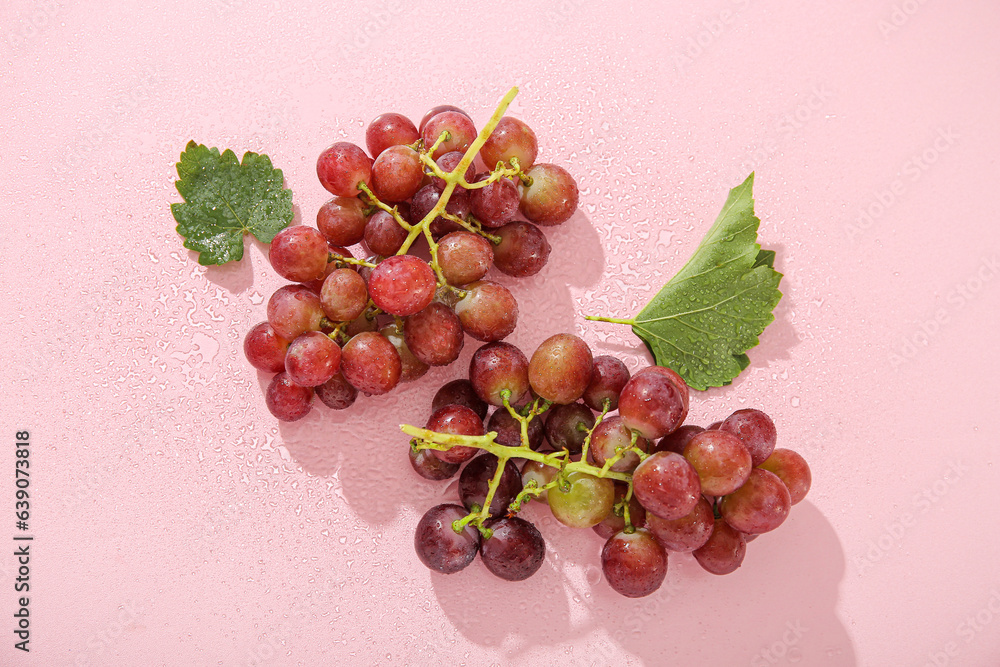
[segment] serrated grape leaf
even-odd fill
[[[729,383],[751,363],[745,352],[759,342],[758,336],[774,318],[772,312],[782,296],[778,287],[782,275],[773,268],[775,251],[761,249],[756,242],[760,220],[755,216],[752,189],[754,177],[752,173],[742,184],[732,189],[720,214],[689,261],[660,291],[631,322],[634,331],[646,344],[654,356],[657,365],[669,367],[679,373],[692,388],[700,390]]]
[[[230,149],[224,152],[190,141],[176,166],[179,179],[174,183],[185,202],[171,204],[171,211],[177,223],[177,232],[185,238],[184,246],[199,253],[198,262],[203,265],[221,264],[242,258],[244,250],[244,234],[251,233],[260,241],[268,243],[293,220],[292,191],[284,187],[283,171],[274,168],[268,155],[245,152],[241,163]]]

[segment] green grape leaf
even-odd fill
[[[245,152],[241,163],[230,149],[224,152],[189,141],[176,166],[179,179],[174,183],[185,202],[171,204],[171,211],[177,223],[177,232],[185,238],[184,246],[199,253],[198,262],[203,265],[221,264],[242,258],[244,250],[244,234],[251,233],[261,242],[268,243],[293,220],[292,191],[284,187],[283,171],[274,168],[268,155]]]
[[[782,296],[778,288],[782,275],[773,268],[775,252],[763,249],[756,241],[760,220],[755,216],[752,189],[754,177],[752,173],[742,184],[732,189],[720,215],[688,262],[629,323],[653,354],[657,365],[669,367],[678,372],[691,387],[699,390],[728,384],[751,363],[745,352],[759,343],[758,335],[774,320],[772,312]]]

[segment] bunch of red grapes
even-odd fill
[[[545,544],[536,526],[516,514],[530,498],[546,502],[557,521],[570,527],[591,528],[605,540],[601,558],[604,576],[614,590],[628,597],[641,597],[656,591],[665,579],[669,552],[690,552],[704,569],[715,574],[729,574],[742,565],[748,541],[779,526],[810,489],[811,473],[804,459],[792,450],[775,448],[777,431],[770,417],[756,409],[743,409],[706,428],[683,424],[689,408],[689,389],[681,377],[668,368],[651,365],[631,376],[623,361],[610,356],[593,357],[587,343],[572,334],[559,334],[544,341],[530,358],[508,342],[492,342],[481,347],[472,358],[468,380],[451,381],[437,392],[426,428],[402,427],[411,437],[410,459],[414,469],[426,479],[441,480],[459,474],[459,504],[442,504],[428,510],[416,528],[415,549],[422,562],[435,571],[452,574],[468,566],[478,553],[489,571],[507,580],[523,580],[538,571],[544,559]]]
[[[274,292],[267,305],[267,320],[253,327],[245,339],[244,352],[254,368],[275,374],[266,391],[266,405],[280,421],[298,421],[310,411],[314,396],[331,409],[345,409],[354,403],[359,392],[377,396],[422,376],[430,366],[445,366],[459,357],[467,334],[481,341],[498,341],[509,335],[517,325],[518,304],[506,286],[484,278],[492,265],[507,276],[535,275],[546,263],[551,248],[539,226],[563,224],[577,209],[578,187],[568,171],[556,165],[536,162],[538,145],[534,132],[521,120],[501,115],[504,104],[479,135],[469,114],[453,106],[431,108],[418,126],[400,113],[386,113],[373,120],[366,130],[367,152],[353,143],[337,142],[322,152],[316,164],[319,181],[334,197],[319,208],[316,227],[297,225],[282,230],[272,241],[268,258],[276,272],[291,283]]]

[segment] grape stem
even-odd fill
[[[599,316],[589,316],[585,316],[586,320],[628,325],[635,325],[635,319],[628,319],[614,318]]]

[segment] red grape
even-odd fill
[[[772,453],[759,467],[777,475],[789,490],[792,505],[796,504],[805,498],[811,486],[811,471],[805,459],[797,453],[789,449],[777,448]]]
[[[484,345],[475,352],[470,362],[469,379],[477,395],[491,405],[502,406],[503,400],[501,393],[505,390],[510,392],[509,401],[511,405],[517,404],[528,392],[529,387],[528,376],[528,360],[520,349],[510,344],[498,341]]]
[[[444,304],[433,302],[422,310],[406,318],[403,329],[407,345],[414,356],[424,363],[433,366],[441,366],[449,364],[457,359],[464,345],[464,336],[458,316]]]
[[[305,331],[319,330],[323,314],[319,296],[308,288],[301,285],[286,285],[273,293],[269,300],[267,308],[267,315],[268,321],[277,335],[287,340],[292,340]]]
[[[646,516],[646,526],[666,550],[678,552],[690,552],[703,546],[708,540],[714,528],[715,520],[711,504],[702,496],[690,513],[677,519],[668,520],[651,513]]]
[[[323,187],[334,195],[346,197],[354,197],[360,194],[359,183],[370,185],[372,160],[359,146],[348,142],[337,142],[322,152],[317,161],[317,174]]]
[[[541,343],[532,356],[529,366],[529,379],[532,389],[543,398],[557,404],[569,404],[581,398],[591,379],[593,367],[593,358],[589,346],[580,338],[571,334],[555,334]]]
[[[466,295],[456,303],[455,309],[466,333],[481,341],[498,341],[512,333],[516,327],[518,312],[517,302],[509,290],[500,284],[486,280],[480,280],[465,286]]]
[[[694,436],[685,447],[683,455],[698,473],[703,493],[712,496],[723,496],[731,493],[743,485],[749,476],[752,467],[750,454],[741,440],[733,434],[719,430],[702,432]]]
[[[270,412],[279,420],[289,422],[298,420],[306,416],[310,410],[313,396],[313,389],[296,384],[289,378],[287,373],[283,372],[274,376],[268,386],[265,396],[265,402]]]
[[[739,489],[724,497],[720,505],[721,515],[730,526],[743,533],[758,534],[774,530],[787,518],[791,505],[790,492],[778,476],[762,468],[754,468],[746,481]]]
[[[602,551],[601,559],[603,573],[610,586],[618,593],[631,598],[644,597],[656,591],[661,585],[665,578],[667,570],[667,555],[663,548],[648,530],[640,528],[631,533],[620,532],[608,539]]]
[[[370,155],[377,158],[388,148],[392,146],[414,144],[419,138],[419,132],[411,120],[402,114],[389,112],[381,115],[371,121],[366,131],[366,145]]]
[[[270,246],[269,259],[272,266],[280,276],[294,282],[305,282],[320,279],[324,276],[330,254],[326,238],[317,229],[303,225],[294,225],[285,228],[275,236]]]
[[[452,404],[443,407],[435,411],[428,420],[426,428],[437,433],[461,435],[480,436],[485,434],[484,425],[482,419],[468,407]],[[469,460],[478,454],[480,450],[476,448],[462,445],[455,445],[446,451],[432,450],[435,456],[446,462],[453,463],[462,463]]]
[[[254,326],[247,334],[244,340],[244,352],[250,364],[255,368],[266,372],[277,373],[283,371],[285,367],[285,357],[289,342],[277,334],[269,323],[265,321]]]
[[[482,147],[480,154],[485,165],[491,170],[500,162],[510,163],[512,158],[517,157],[521,171],[528,171],[533,165],[537,156],[538,145],[535,133],[523,122],[513,117],[505,116],[498,122],[493,132]]]
[[[684,457],[672,452],[657,452],[645,458],[633,472],[633,488],[635,496],[647,511],[666,519],[678,519],[690,513],[701,497],[700,484],[697,473]]]
[[[343,348],[341,358],[341,369],[346,380],[359,390],[371,395],[379,395],[388,392],[398,384],[402,370],[400,357],[393,344],[383,336],[373,331],[359,333],[351,338]]]
[[[537,226],[527,222],[515,220],[491,232],[501,238],[500,243],[493,249],[494,261],[497,268],[505,274],[517,277],[524,277],[537,274],[547,262],[551,248],[545,236]]]
[[[387,258],[376,266],[368,281],[368,289],[371,297],[377,307],[390,314],[401,316],[412,315],[429,305],[433,299],[437,285],[435,274],[426,261],[411,255],[396,255]]]
[[[424,176],[423,168],[418,152],[407,146],[397,145],[385,149],[375,160],[371,170],[372,191],[383,202],[400,202],[410,199],[421,186]]]
[[[440,504],[428,510],[417,525],[414,542],[417,555],[428,568],[446,574],[450,574],[460,571],[471,563],[479,549],[480,538],[479,531],[473,526],[467,526],[458,534],[453,528],[454,522],[466,516],[466,511],[461,506],[450,504]]]
[[[444,236],[438,243],[437,258],[445,279],[452,285],[465,285],[481,279],[484,277],[493,261],[493,249],[489,241],[479,235],[466,231],[455,231]]]
[[[320,295],[320,300],[323,311],[329,319],[335,322],[353,321],[361,315],[368,304],[368,292],[363,278],[354,270],[344,268],[333,271],[325,280]]]
[[[356,197],[345,197],[337,196],[328,201],[321,206],[317,214],[317,227],[329,242],[337,246],[347,246],[356,244],[362,240],[365,226],[367,220],[364,212],[366,207],[364,203]]]
[[[488,523],[487,527],[492,531],[491,537],[483,542],[481,548],[481,557],[486,568],[496,576],[509,581],[521,581],[533,575],[541,566],[544,560],[545,548],[542,536],[534,525],[519,517],[506,517]]]
[[[553,164],[540,163],[532,167],[526,174],[532,185],[521,185],[520,210],[529,221],[542,225],[558,225],[569,219],[576,210],[578,202],[578,190],[576,182],[566,170]]]
[[[720,425],[719,429],[733,433],[741,438],[749,451],[753,461],[753,466],[758,466],[768,458],[774,449],[776,442],[776,429],[773,422],[768,415],[757,409],[741,409],[733,413]]]
[[[739,568],[743,561],[746,551],[746,540],[742,534],[731,527],[722,519],[716,519],[712,532],[705,544],[691,552],[698,563],[708,572],[719,575],[729,574]]]
[[[426,149],[430,149],[442,133],[448,132],[450,136],[447,140],[441,142],[431,156],[434,160],[447,153],[454,151],[465,152],[476,138],[477,134],[472,120],[462,112],[452,111],[443,111],[430,118],[423,126],[421,133]]]
[[[332,378],[339,368],[341,353],[340,347],[326,335],[317,331],[309,331],[298,336],[289,346],[285,361],[286,372],[292,381],[302,386],[313,387],[323,384]]]

